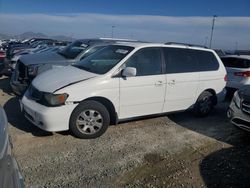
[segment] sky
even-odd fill
[[[250,0],[230,0],[218,1],[212,0],[208,1],[196,0],[124,0],[94,0],[88,1],[76,0],[0,0],[0,33],[5,34],[14,35],[29,31],[40,32],[49,35],[64,35],[76,38],[111,37],[113,25],[113,33],[115,38],[129,38],[157,42],[173,41],[208,45],[210,39],[212,20],[212,15],[218,15],[215,21],[215,25],[213,43],[213,48],[232,49],[250,49]]]

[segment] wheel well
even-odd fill
[[[107,109],[109,113],[110,117],[110,124],[113,125],[117,124],[117,120],[118,120],[116,111],[114,106],[112,102],[106,98],[102,97],[90,97],[92,98],[88,98],[82,101],[83,103],[83,101],[92,100],[99,102],[104,105]]]
[[[213,95],[214,101],[214,105],[218,104],[217,103],[217,96],[215,90],[211,89],[205,89],[207,90],[204,90],[209,92]]]

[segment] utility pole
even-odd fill
[[[112,26],[112,29],[111,38],[115,37],[114,36],[114,30],[115,26]]]
[[[211,32],[210,43],[209,47],[211,48],[212,47],[213,35],[214,29],[215,21],[218,16],[216,15],[213,16],[212,27]]]
[[[239,50],[238,49],[238,41],[236,41],[235,44],[235,51]]]
[[[205,37],[204,47],[205,45],[207,48],[208,38],[209,37]]]

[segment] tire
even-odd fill
[[[76,137],[84,139],[91,139],[96,138],[104,134],[108,127],[110,123],[110,116],[108,111],[106,107],[102,104],[96,101],[90,100],[89,101],[85,101],[79,104],[73,111],[71,115],[70,120],[69,126],[70,130]]]
[[[194,106],[194,114],[197,116],[202,117],[206,116],[211,112],[213,108],[215,103],[214,102],[214,96],[211,92],[205,91],[198,97],[198,98]]]

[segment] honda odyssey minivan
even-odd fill
[[[225,93],[224,91],[226,74],[225,68],[217,54],[213,50],[200,47],[174,44],[130,43],[121,43],[107,46],[77,63],[69,66],[52,69],[39,75],[35,78],[23,97],[21,103],[21,108],[26,118],[34,124],[44,130],[54,132],[59,131],[70,130],[76,136],[82,138],[95,138],[103,134],[110,124],[115,124],[123,120],[149,115],[164,114],[170,112],[192,109],[196,115],[201,116],[207,115],[218,101],[222,99]]]

